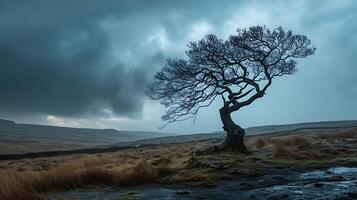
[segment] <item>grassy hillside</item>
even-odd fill
[[[97,129],[77,128],[73,128],[49,126],[25,124],[18,124],[12,121],[4,120],[0,120],[0,154],[17,153],[39,152],[43,151],[64,150],[68,150],[93,147],[101,145],[106,145],[121,142],[125,142],[170,135],[173,134],[167,134],[154,132],[134,131],[120,131],[113,129]]]
[[[187,135],[177,135],[165,133],[138,131],[120,131],[113,129],[98,129],[76,128],[59,127],[27,124],[19,124],[12,121],[4,120],[0,120],[0,154],[17,154],[50,151],[59,151],[98,147],[105,148],[131,146],[138,146],[150,144],[165,144],[204,140],[225,137],[223,132],[204,133]],[[339,128],[357,127],[357,120],[353,121],[339,121],[317,122],[281,125],[274,125],[246,128],[247,135],[278,134],[296,133],[302,130],[328,129]]]

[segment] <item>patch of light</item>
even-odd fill
[[[52,115],[48,115],[46,118],[46,122],[50,125],[56,126],[60,126],[75,127],[80,127],[81,124],[80,123],[73,120],[66,119],[58,117]]]
[[[223,27],[223,34],[225,38],[232,34],[236,32],[237,28],[245,28],[256,25],[263,25],[270,24],[272,20],[273,17],[269,11],[269,10],[265,9],[263,6],[254,4],[248,4],[244,9],[240,9],[240,12],[238,12],[231,17],[231,18],[224,22]]]
[[[164,50],[170,47],[171,46],[171,42],[169,40],[167,36],[166,30],[164,29],[160,29],[153,34],[148,36],[146,41],[148,44],[152,44],[153,43],[158,45],[159,49]]]
[[[212,32],[213,28],[213,26],[209,23],[205,21],[202,21],[198,22],[192,24],[191,30],[188,34],[188,40],[190,41],[194,41],[202,39],[204,36]]]

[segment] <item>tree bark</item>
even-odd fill
[[[193,160],[196,155],[198,155],[212,153],[214,152],[227,150],[239,152],[245,154],[250,154],[244,143],[244,140],[245,130],[238,125],[234,123],[231,117],[231,112],[230,112],[228,107],[223,107],[219,110],[220,114],[221,120],[223,124],[223,128],[225,131],[227,135],[224,141],[216,145],[210,146],[207,147],[196,151],[193,155]]]
[[[244,143],[244,140],[245,130],[238,125],[234,123],[234,122],[231,117],[231,113],[229,111],[228,107],[223,106],[220,110],[219,110],[222,123],[223,123],[223,128],[225,131],[227,135],[225,140],[222,145],[224,149],[229,149],[233,151],[237,151],[242,153],[247,154],[249,153]]]

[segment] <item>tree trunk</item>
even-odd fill
[[[231,117],[231,113],[229,112],[227,107],[223,107],[219,110],[220,114],[221,120],[223,124],[223,128],[225,131],[227,135],[225,140],[222,145],[224,149],[229,149],[233,151],[237,151],[243,153],[248,154],[248,151],[244,143],[244,140],[245,130],[238,125],[234,123]]]
[[[220,112],[221,120],[223,124],[223,128],[227,134],[226,139],[222,142],[218,144],[213,146],[209,146],[205,148],[197,150],[193,155],[192,160],[196,155],[200,155],[220,151],[229,150],[238,152],[246,154],[250,154],[246,147],[244,143],[244,137],[245,133],[244,129],[239,126],[235,124],[231,118],[230,113],[227,107],[223,107],[219,110]]]

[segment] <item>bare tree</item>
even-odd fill
[[[226,140],[210,149],[227,149],[236,150],[244,153],[248,152],[243,139],[245,132],[239,125],[235,124],[231,117],[231,113],[235,112],[264,96],[274,77],[294,74],[298,58],[303,58],[313,54],[315,50],[307,36],[294,34],[291,30],[285,31],[280,27],[271,30],[264,26],[254,26],[247,29],[238,29],[236,34],[231,36],[226,40],[219,39],[214,35],[208,35],[201,40],[189,43],[186,53],[188,60],[180,59],[168,59],[164,67],[155,75],[153,83],[148,87],[146,94],[154,100],[159,100],[168,108],[162,119],[168,123],[189,119],[196,116],[200,108],[210,106],[218,95],[223,99],[223,105],[219,111],[224,130],[227,134]]]

